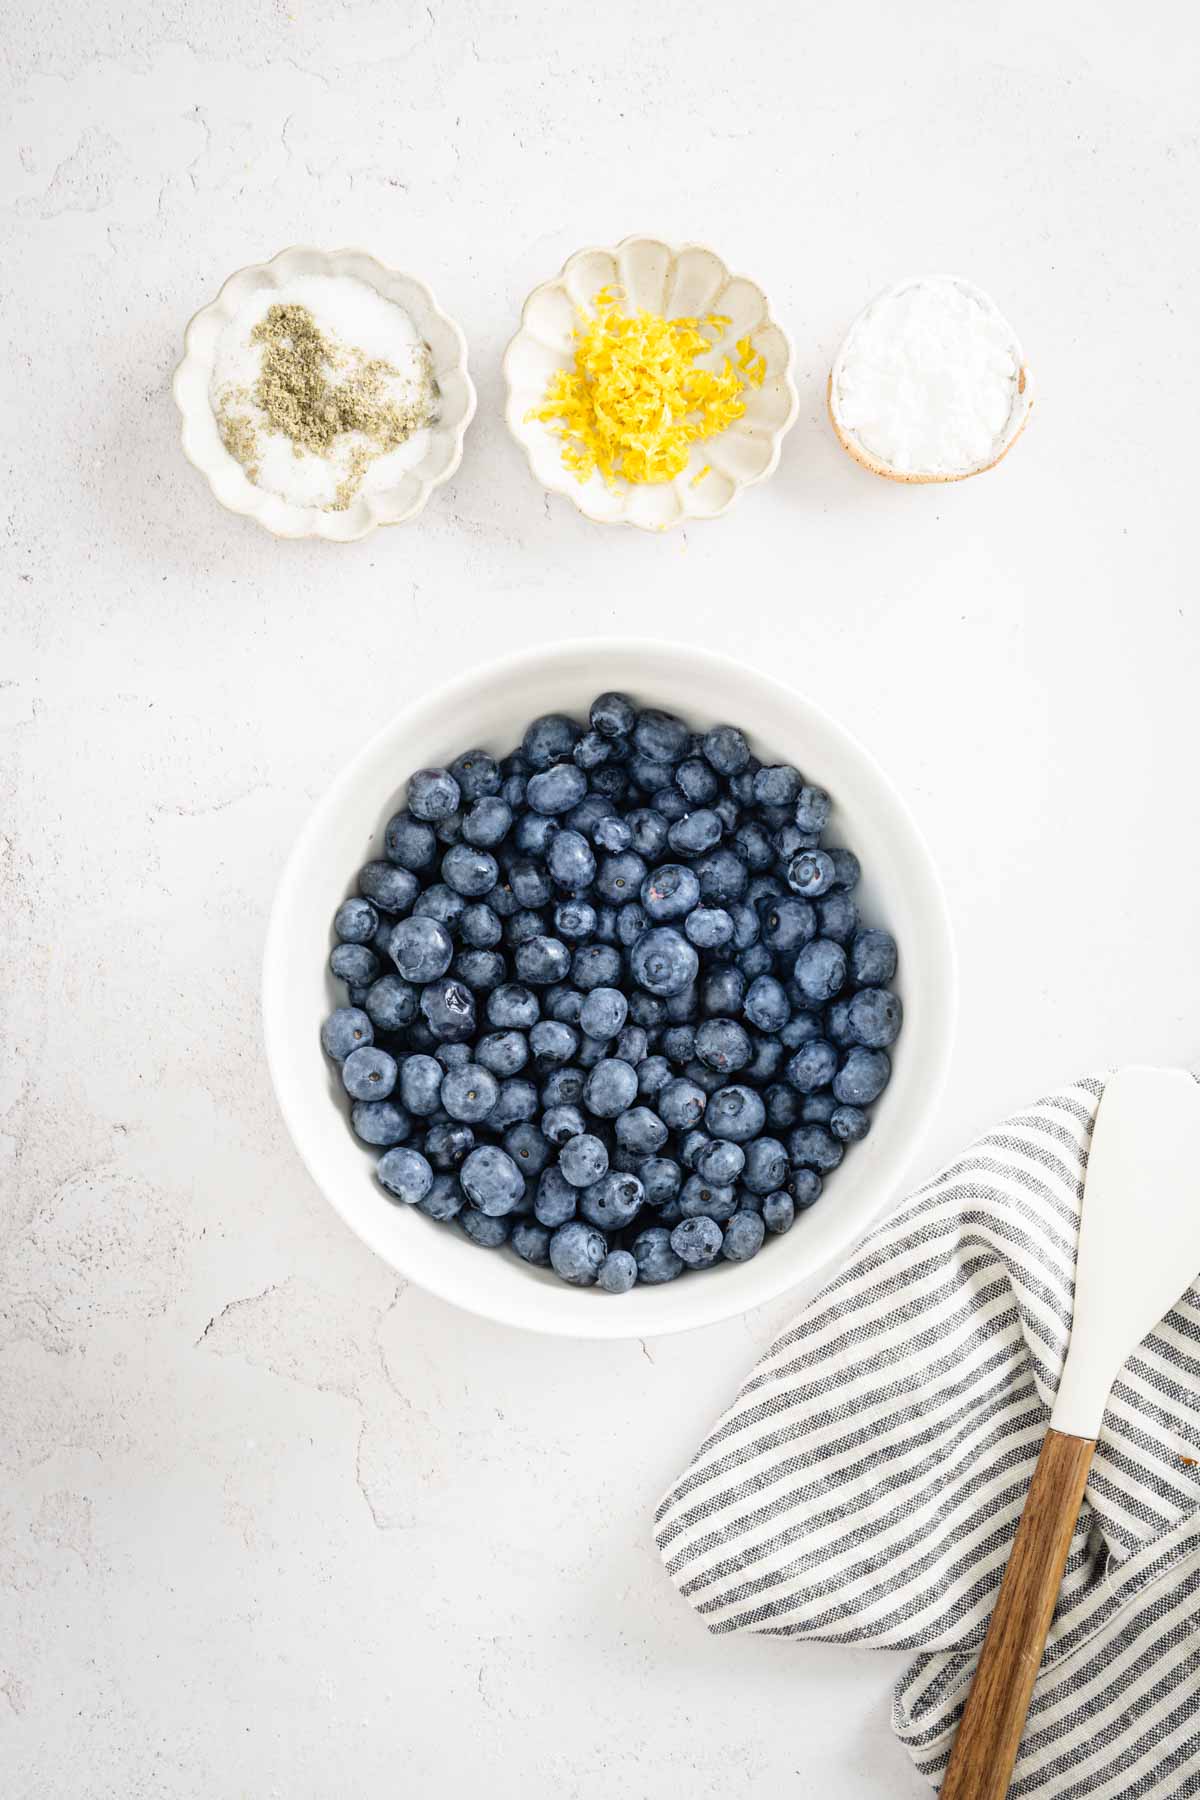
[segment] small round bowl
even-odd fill
[[[374,737],[338,776],[303,829],[283,873],[266,937],[263,1000],[266,1054],[283,1117],[313,1179],[348,1225],[399,1274],[466,1310],[506,1324],[568,1337],[626,1339],[675,1332],[720,1321],[776,1298],[847,1252],[896,1190],[939,1098],[951,1050],[956,992],[954,953],[947,909],[931,857],[903,802],[865,750],[815,706],[769,678],[715,655],[655,643],[583,641],[489,666],[417,701]],[[381,852],[385,822],[402,803],[408,774],[421,766],[443,764],[474,743],[505,755],[519,742],[530,719],[555,709],[583,717],[595,694],[610,688],[674,711],[699,728],[726,720],[747,726],[757,755],[790,761],[835,797],[831,839],[851,845],[861,856],[863,916],[894,931],[901,952],[897,985],[906,1011],[890,1084],[874,1109],[872,1130],[831,1177],[821,1199],[782,1238],[770,1238],[755,1259],[615,1296],[569,1287],[504,1250],[476,1248],[460,1229],[388,1200],[374,1178],[375,1156],[351,1134],[344,1094],[318,1043],[320,1024],[342,997],[327,969],[333,911],[354,888],[358,867]]]
[[[228,510],[251,517],[279,538],[316,537],[339,543],[359,539],[378,526],[410,521],[423,509],[433,489],[451,477],[461,463],[464,436],[476,409],[476,393],[468,372],[466,342],[458,325],[440,310],[429,288],[412,276],[389,269],[362,250],[346,249],[329,252],[297,245],[279,253],[268,262],[243,268],[227,279],[215,300],[193,316],[185,333],[185,356],[174,373],[173,392],[182,417],[182,443],[185,456],[205,476],[216,498]],[[265,287],[279,287],[301,275],[340,275],[358,278],[406,311],[429,348],[441,396],[438,419],[427,429],[428,440],[421,458],[393,486],[371,494],[360,492],[344,512],[299,506],[254,484],[222,442],[209,397],[217,341],[226,324],[255,292]]]
[[[631,236],[614,247],[581,249],[567,261],[558,277],[537,287],[525,301],[520,327],[505,352],[506,421],[538,481],[549,491],[569,497],[584,515],[597,523],[627,523],[653,531],[726,512],[745,488],[769,478],[778,464],[782,441],[798,413],[791,340],[771,315],[766,295],[754,282],[731,273],[716,252],[697,243],[674,247],[651,238]],[[606,287],[619,291],[627,310],[643,308],[666,317],[729,315],[732,321],[716,349],[718,358],[745,335],[767,361],[763,386],[745,388],[746,413],[727,430],[693,445],[688,468],[670,483],[634,485],[622,480],[610,489],[597,473],[581,484],[561,460],[562,443],[547,424],[526,416],[543,401],[551,374],[571,366],[579,309],[589,309],[597,292]]]

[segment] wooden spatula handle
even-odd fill
[[[941,1800],[1002,1800],[1007,1792],[1083,1496],[1096,1441],[1050,1430],[1044,1440],[940,1792]]]

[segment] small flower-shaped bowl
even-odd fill
[[[460,327],[440,310],[429,288],[414,277],[388,268],[360,249],[329,251],[294,245],[264,263],[242,268],[226,281],[214,301],[195,314],[185,332],[185,356],[174,373],[173,393],[182,416],[182,445],[188,460],[205,476],[217,500],[229,510],[250,517],[280,538],[317,537],[338,543],[362,538],[377,526],[409,521],[423,509],[433,489],[451,477],[461,462],[464,436],[476,409],[476,393],[468,372],[466,343]],[[212,408],[210,391],[217,345],[223,329],[251,297],[262,288],[278,288],[302,275],[353,276],[405,311],[429,349],[440,396],[437,419],[422,433],[422,452],[394,485],[373,493],[360,492],[343,512],[300,506],[251,482],[240,462],[224,447]]]
[[[524,304],[521,325],[505,352],[506,419],[537,480],[549,491],[568,496],[585,516],[598,523],[628,523],[653,532],[726,512],[744,488],[766,479],[778,465],[783,437],[797,416],[798,398],[793,377],[794,350],[786,333],[771,316],[767,297],[753,281],[732,274],[716,252],[697,243],[674,247],[649,237],[628,237],[615,247],[581,249],[566,262],[559,276],[535,289]],[[747,336],[766,364],[762,386],[744,388],[745,414],[723,431],[692,446],[688,468],[670,482],[634,485],[620,477],[612,488],[595,472],[583,483],[562,463],[562,442],[551,425],[527,416],[544,401],[551,376],[572,366],[579,313],[590,312],[597,292],[613,291],[627,313],[643,309],[668,318],[725,315],[731,320],[711,354],[697,364],[719,369],[727,353],[737,366],[734,344]]]

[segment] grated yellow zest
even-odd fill
[[[711,471],[712,465],[706,462],[692,478],[689,485],[693,487],[697,486],[702,479]]]
[[[745,375],[750,384],[757,388],[761,386],[766,373],[766,360],[763,354],[755,352],[750,337],[746,336],[737,341],[735,347],[738,353],[739,368]]]
[[[667,319],[644,309],[627,315],[614,292],[604,288],[594,297],[592,314],[580,309],[572,368],[556,371],[549,381],[543,403],[527,412],[527,419],[546,423],[562,442],[562,462],[583,484],[597,471],[611,489],[622,478],[637,485],[669,482],[686,469],[692,444],[720,433],[745,413],[744,387],[760,384],[766,361],[750,352],[740,373],[727,355],[719,372],[694,367],[697,358],[709,352],[729,321],[720,315],[709,315],[704,324],[715,338],[707,337],[698,318]]]

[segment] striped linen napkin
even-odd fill
[[[1078,1222],[1088,1147],[1104,1079],[1085,1078],[1008,1120],[936,1176],[872,1232],[849,1265],[773,1344],[659,1507],[654,1535],[670,1576],[711,1630],[906,1649],[918,1654],[894,1693],[893,1726],[923,1775],[938,1786],[1042,1440],[1069,1336]],[[1180,1800],[1200,1793],[1200,1298],[1195,1286],[1127,1362],[1111,1397],[1010,1792],[1069,1800]],[[1136,1198],[1131,1195],[1129,1229],[1138,1230]]]

